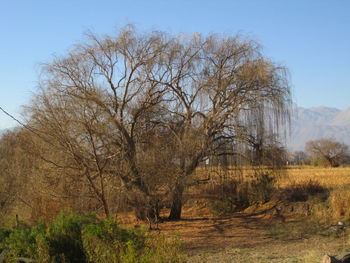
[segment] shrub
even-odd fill
[[[64,257],[67,261],[72,262],[85,262],[85,254],[83,249],[82,234],[82,229],[83,225],[95,222],[96,220],[94,216],[90,215],[81,216],[73,213],[68,215],[66,212],[62,212],[55,220],[51,222],[46,232],[46,238],[48,241],[50,249],[49,253],[51,258],[60,258]]]
[[[242,210],[253,204],[262,204],[270,201],[275,189],[274,186],[275,178],[268,173],[264,173],[255,175],[255,180],[251,181],[250,183],[242,180],[231,180],[218,185],[214,188],[210,189],[210,193],[218,195],[218,199],[212,202],[210,206],[211,213],[217,216],[221,216],[226,215],[239,210]]]
[[[4,228],[0,228],[0,246],[1,248],[1,244],[8,236],[9,238],[9,236],[12,231],[8,229]]]
[[[329,195],[329,191],[326,187],[322,186],[321,186],[319,182],[313,180],[309,180],[309,181],[301,183],[296,184],[296,183],[293,184],[287,188],[283,189],[281,193],[280,194],[282,199],[285,199],[290,202],[303,202],[307,201],[311,198],[317,198],[322,202],[326,201]]]
[[[34,259],[38,259],[37,248],[37,241],[38,241],[45,237],[45,225],[43,221],[40,221],[36,226],[32,228],[26,227],[22,229],[18,229],[11,231],[8,237],[3,240],[2,245],[3,248],[8,250],[7,258],[24,257],[28,257]]]
[[[181,255],[179,239],[175,237],[169,240],[165,239],[164,235],[152,236],[143,228],[136,229],[132,228],[128,229],[124,229],[118,226],[113,220],[109,219],[95,224],[90,224],[85,226],[82,233],[84,249],[88,262],[108,263],[109,262],[125,262],[129,263],[138,262],[182,262],[183,260]]]
[[[137,252],[140,252],[145,246],[145,230],[123,229],[111,219],[107,219],[107,220],[92,224],[85,225],[82,232],[83,245],[89,262],[118,262],[118,259],[126,256],[126,254],[130,253],[129,257],[138,257]]]
[[[42,220],[33,228],[26,228],[15,230],[4,230],[0,231],[0,235],[4,236],[2,243],[2,247],[8,250],[7,257],[8,262],[17,257],[27,257],[33,259],[37,262],[98,262],[102,263],[106,262],[182,262],[178,239],[167,241],[164,236],[151,237],[147,231],[143,229],[124,229],[112,219],[98,221],[94,216],[82,216],[74,214],[67,214],[63,212],[53,221],[47,227]]]

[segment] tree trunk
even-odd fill
[[[182,205],[182,200],[184,188],[181,184],[176,184],[176,185],[172,194],[172,204],[170,214],[168,218],[170,220],[179,220],[181,219]]]
[[[106,218],[108,218],[110,214],[109,207],[108,203],[104,196],[102,196],[101,200],[102,202],[104,211]]]

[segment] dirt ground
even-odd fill
[[[217,263],[226,262],[302,262],[308,263],[311,262],[319,263],[325,254],[334,255],[349,251],[349,241],[346,236],[337,238],[333,237],[317,235],[300,238],[293,237],[283,238],[277,238],[266,231],[265,227],[276,224],[286,224],[294,220],[293,216],[282,218],[271,212],[243,213],[237,213],[232,216],[223,218],[215,218],[205,211],[195,211],[192,209],[184,209],[182,220],[174,222],[164,222],[159,225],[159,232],[169,236],[172,233],[176,233],[180,236],[184,250],[188,257],[187,262],[213,262]]]

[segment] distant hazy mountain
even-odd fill
[[[307,109],[298,107],[292,119],[292,131],[291,138],[287,142],[288,149],[293,150],[304,150],[305,144],[307,141],[322,138],[334,138],[337,140],[347,144],[350,146],[350,108],[342,111],[335,108],[321,107]]]
[[[342,111],[336,108],[320,107],[307,109],[299,107],[297,108],[292,117],[291,135],[287,142],[287,146],[289,150],[304,150],[306,141],[322,138],[333,138],[350,146],[350,108]],[[5,133],[9,129],[0,129],[0,136]]]

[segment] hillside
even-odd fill
[[[287,142],[288,149],[293,150],[303,150],[306,142],[310,140],[313,140],[321,138],[332,138],[350,145],[350,108],[342,111],[335,108],[321,107],[307,109],[299,107],[296,111],[292,119],[292,133],[290,138]]]

